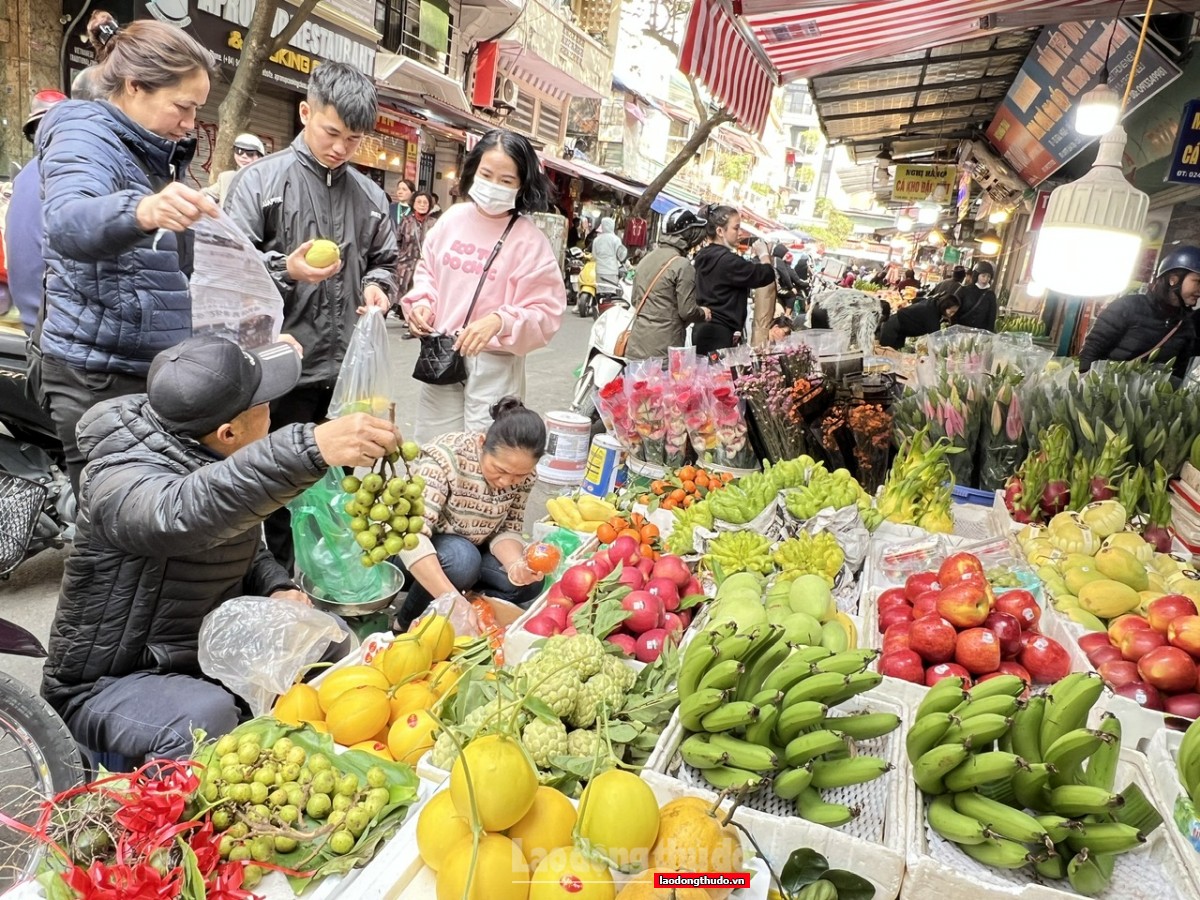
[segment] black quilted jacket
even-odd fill
[[[290,425],[222,460],[199,444],[173,437],[160,427],[143,393],[98,404],[79,423],[79,444],[89,461],[82,478],[74,553],[68,558],[51,634],[41,693],[68,720],[87,698],[113,679],[139,671],[199,674],[197,659],[198,634],[203,618],[223,601],[241,595],[263,595],[294,586],[288,574],[263,547],[261,524],[264,518],[317,481],[327,468],[316,447],[312,425]]]

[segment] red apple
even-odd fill
[[[980,627],[968,629],[957,636],[954,658],[955,662],[974,675],[981,675],[997,671],[1001,661],[1000,642],[995,633],[989,629]]]
[[[933,613],[937,613],[937,599],[939,595],[940,591],[926,591],[918,596],[913,605],[913,612],[914,618],[920,618]]]
[[[1103,664],[1124,659],[1121,649],[1107,645],[1089,652],[1087,655],[1088,660],[1094,669],[1098,669]]]
[[[686,588],[692,577],[688,567],[681,557],[673,555],[663,555],[655,563],[653,574],[654,578],[665,578],[671,580],[679,590]]]
[[[960,665],[953,663],[942,663],[930,667],[925,674],[925,685],[931,687],[939,681],[951,677],[960,677],[964,679],[963,684],[964,688],[972,686],[972,679],[970,673]]]
[[[1098,667],[1098,672],[1107,684],[1115,690],[1132,682],[1136,682],[1140,680],[1136,663],[1120,659],[1116,661],[1106,662]]]
[[[1129,630],[1150,628],[1149,622],[1142,617],[1135,614],[1125,614],[1114,619],[1109,623],[1108,634],[1112,643],[1119,647],[1126,634]]]
[[[1170,622],[1167,632],[1167,638],[1171,645],[1184,650],[1196,658],[1200,659],[1200,615],[1184,615],[1176,618]]]
[[[1189,653],[1176,647],[1164,646],[1151,650],[1138,660],[1138,671],[1144,681],[1161,691],[1172,693],[1190,692],[1197,683],[1197,668]]]
[[[622,608],[632,614],[623,623],[624,627],[631,632],[639,635],[651,630],[662,628],[665,611],[661,598],[644,591],[633,591],[624,598],[621,603]]]
[[[1166,697],[1164,701],[1164,709],[1166,713],[1190,719],[1200,718],[1200,693],[1187,693]]]
[[[1001,662],[996,674],[1002,675],[1009,674],[1018,676],[1027,686],[1031,686],[1033,682],[1032,676],[1025,668],[1015,661],[1006,660]]]
[[[549,636],[557,634],[561,631],[563,626],[559,624],[550,616],[544,612],[530,618],[525,624],[525,630],[533,634],[540,636]]]
[[[633,565],[641,558],[639,542],[626,534],[615,539],[608,549],[608,556],[613,563],[623,563],[627,565]]]
[[[906,579],[904,590],[906,597],[911,601],[915,601],[918,595],[924,592],[938,589],[936,572],[924,572],[911,575]]]
[[[1134,681],[1115,689],[1115,694],[1132,700],[1145,708],[1160,711],[1164,708],[1161,695],[1157,689],[1151,685],[1141,681]]]
[[[909,647],[920,655],[925,662],[934,664],[949,661],[954,658],[958,633],[952,624],[935,613],[913,621],[909,635]]]
[[[615,632],[607,637],[607,641],[621,648],[625,655],[632,657],[635,655],[636,645],[636,639],[630,634],[623,632]]]
[[[595,570],[579,563],[567,569],[559,582],[563,596],[575,603],[581,603],[586,601],[599,579]]]
[[[959,628],[972,628],[982,625],[991,609],[990,600],[983,586],[977,582],[960,582],[952,586],[943,588],[938,595],[936,607],[938,613],[953,625]]]
[[[984,621],[983,626],[993,631],[999,639],[1002,659],[1014,659],[1021,650],[1021,639],[1022,629],[1021,622],[1013,615],[993,609]]]
[[[1036,631],[1040,621],[1041,609],[1033,595],[1029,592],[1024,590],[1008,590],[998,595],[995,600],[994,608],[1017,618],[1025,630]]]
[[[664,616],[664,620],[663,629],[672,635],[673,639],[677,642],[682,638],[683,632],[686,627],[678,614],[672,611],[667,611]]]
[[[920,656],[912,650],[897,650],[882,655],[879,660],[879,670],[881,674],[918,684],[922,683],[924,676],[924,669]]]
[[[634,591],[642,590],[645,585],[645,580],[642,574],[636,566],[623,567],[617,578],[617,583],[628,587]]]
[[[644,589],[648,592],[661,597],[666,611],[673,611],[677,609],[679,604],[678,588],[673,581],[662,577],[651,577],[645,584]]]
[[[902,589],[898,588],[891,588],[880,594],[877,600],[877,610],[881,612],[896,606],[911,606],[912,602],[907,597]]]
[[[1054,639],[1039,634],[1029,640],[1019,656],[1018,662],[1028,670],[1035,683],[1055,683],[1070,673],[1070,658],[1066,650]]]
[[[693,576],[688,580],[687,584],[681,591],[681,597],[696,595],[703,595],[704,591],[700,581]]]
[[[1132,662],[1138,662],[1146,653],[1159,647],[1167,646],[1167,639],[1165,635],[1150,629],[1136,629],[1127,633],[1122,640],[1120,646],[1121,657]]]
[[[1115,646],[1108,636],[1107,632],[1089,632],[1079,637],[1077,642],[1081,649],[1086,653],[1090,653],[1092,650],[1102,646]]]
[[[685,630],[691,623],[693,616],[693,610],[689,608],[686,610],[678,610],[674,611],[675,615],[680,619]]]
[[[910,632],[912,623],[908,621],[894,623],[888,627],[884,633],[881,648],[883,654],[895,650],[910,649]]]
[[[547,605],[539,615],[551,618],[557,624],[560,629],[566,627],[568,623],[568,608],[560,605],[556,606],[552,605]]]
[[[660,628],[654,628],[643,633],[637,639],[635,647],[635,656],[641,663],[652,663],[657,660],[666,644],[671,638],[668,632]]]
[[[595,573],[598,580],[605,578],[615,570],[616,564],[610,559],[606,557],[598,559],[589,559],[580,564]]]
[[[650,579],[653,569],[654,561],[649,558],[642,558],[636,565],[637,569],[642,573],[644,579]]]
[[[938,583],[943,587],[948,587],[959,582],[968,581],[986,582],[986,576],[982,565],[977,557],[972,554],[960,551],[949,556],[942,562],[937,574]]]
[[[1146,607],[1147,611],[1146,619],[1152,629],[1165,634],[1172,620],[1182,617],[1191,617],[1197,615],[1197,608],[1195,604],[1189,597],[1178,594],[1169,594],[1152,600]]]
[[[886,632],[889,627],[900,622],[910,622],[914,619],[912,610],[906,607],[894,607],[878,615],[878,629],[881,634]]]

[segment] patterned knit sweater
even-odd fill
[[[416,549],[399,554],[406,567],[436,552],[429,538],[434,534],[457,534],[482,547],[493,541],[509,538],[520,541],[526,504],[535,480],[533,473],[524,481],[504,490],[497,490],[488,485],[482,473],[480,435],[468,433],[450,433],[441,436],[425,447],[423,454],[413,465],[414,472],[425,478],[425,524]]]

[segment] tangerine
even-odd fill
[[[625,529],[620,533],[619,537],[629,536],[636,542],[641,542],[641,535],[639,530],[635,528],[631,527]]]
[[[681,488],[678,488],[671,492],[670,496],[677,504],[683,502],[688,494]]]
[[[666,492],[668,486],[664,481],[656,480],[651,483],[651,492],[659,496]]]
[[[722,483],[727,484],[733,481],[735,477],[732,473],[728,472],[721,472],[720,477]]]
[[[709,478],[707,473],[702,470],[697,472],[697,476],[693,479],[695,484],[699,488],[707,488],[709,485]]]
[[[668,497],[660,504],[660,508],[666,510],[673,510],[679,505],[672,497]]]
[[[650,523],[646,523],[640,527],[640,535],[643,542],[649,543],[660,536],[660,531],[657,525]]]
[[[695,495],[690,495],[686,497],[683,504],[684,508],[689,508],[695,503],[697,499]]]
[[[642,558],[647,559],[653,559],[655,552],[651,544],[645,543],[639,544],[639,553]]]
[[[687,465],[677,470],[676,474],[680,480],[685,482],[691,480],[693,480],[697,477],[698,471],[696,467],[689,465]]]
[[[617,538],[617,531],[610,523],[603,523],[596,530],[597,539],[603,544],[610,544]]]
[[[682,489],[689,494],[694,494],[697,489],[697,483],[692,480],[687,480],[682,483]]]
[[[557,567],[562,557],[561,549],[553,544],[546,542],[539,542],[530,545],[525,549],[524,556],[526,565],[534,572],[544,575],[552,573]]]
[[[625,528],[628,527],[628,523],[623,517],[616,515],[608,520],[608,524],[612,526],[618,533]]]

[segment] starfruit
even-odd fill
[[[1089,504],[1080,512],[1080,517],[1084,525],[1091,529],[1099,539],[1103,539],[1122,530],[1126,526],[1128,517],[1126,509],[1119,501],[1110,499]]]
[[[1081,553],[1092,555],[1099,549],[1100,541],[1092,530],[1083,524],[1078,514],[1071,512],[1065,512],[1054,515],[1047,528],[1048,537],[1055,548],[1065,553]]]

